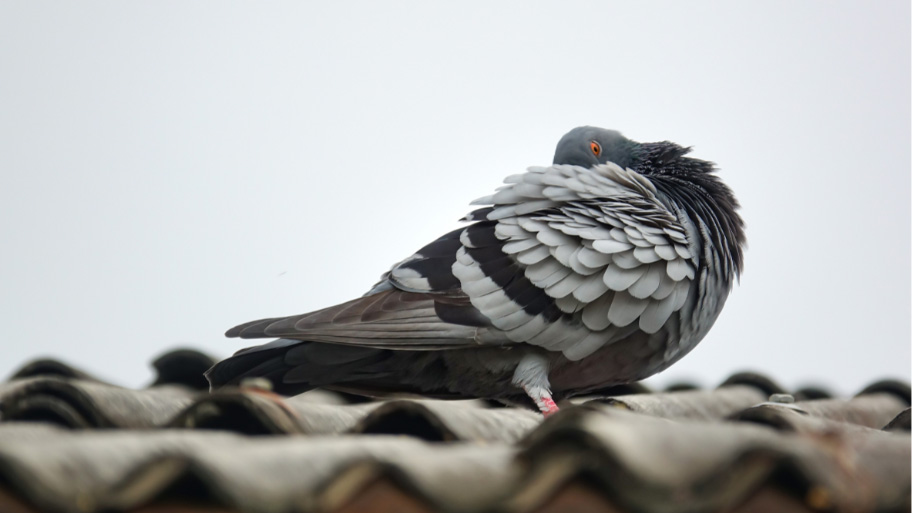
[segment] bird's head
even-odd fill
[[[649,176],[680,176],[701,179],[713,172],[715,166],[710,162],[685,156],[692,150],[671,142],[641,143],[626,138],[617,131],[588,126],[575,128],[562,137],[556,148],[553,164],[576,165],[589,168],[596,165],[611,162],[623,168],[629,168],[641,174]]]
[[[624,168],[631,167],[639,157],[641,144],[626,138],[617,131],[588,126],[576,127],[561,138],[557,146],[554,157],[553,164],[559,164],[576,165],[588,168],[600,164],[612,162]]]

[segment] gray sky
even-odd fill
[[[669,140],[694,147],[694,156],[716,162],[743,205],[749,243],[745,273],[710,335],[688,356],[652,381],[658,385],[684,378],[712,386],[736,370],[757,369],[792,387],[815,382],[848,394],[883,376],[910,380],[910,10],[909,1],[847,2],[397,2],[28,2],[0,3],[0,318],[4,325],[0,377],[37,355],[52,355],[126,386],[140,386],[151,380],[150,358],[174,346],[191,346],[225,357],[246,343],[222,338],[225,329],[254,318],[302,313],[361,295],[392,264],[456,225],[471,200],[490,193],[507,175],[550,162],[555,144],[566,130],[585,124],[614,128],[639,141]]]

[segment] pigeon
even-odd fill
[[[539,409],[546,416],[558,411],[556,401],[645,378],[670,366],[694,348],[713,326],[742,270],[745,233],[735,194],[717,177],[714,163],[687,156],[691,149],[671,142],[638,143],[613,130],[584,126],[569,131],[557,145],[552,165],[509,176],[495,193],[472,202],[479,207],[461,219],[467,224],[436,239],[392,267],[363,297],[310,313],[257,320],[227,330],[226,337],[276,338],[267,344],[243,349],[209,369],[206,374],[212,388],[239,384],[248,377],[269,378],[277,394],[294,395],[317,387],[376,397],[402,393],[437,398],[482,398]]]

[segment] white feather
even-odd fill
[[[661,300],[669,296],[674,290],[677,283],[669,277],[668,278],[667,273],[662,277],[659,285],[650,297],[653,299]]]
[[[570,244],[577,244],[576,239],[550,227],[544,226],[536,235],[537,239],[543,243],[553,247]]]
[[[603,266],[591,267],[584,264],[580,259],[581,252],[587,249],[579,245],[569,257],[569,264],[573,271],[584,276],[588,276],[600,272],[603,268]]]
[[[644,239],[654,245],[664,245],[668,243],[667,239],[664,234],[661,230],[658,232],[664,235],[659,235],[651,233],[644,231],[643,233]]]
[[[531,239],[527,239],[512,241],[507,243],[503,245],[502,249],[504,253],[512,254],[518,253],[532,248],[540,244],[536,239]]]
[[[645,264],[650,264],[654,262],[661,260],[661,258],[656,252],[653,247],[638,247],[634,249],[633,254],[636,259]]]
[[[466,280],[460,279],[462,290],[470,297],[482,296],[501,289],[501,287],[490,278],[486,277],[476,280]]]
[[[628,292],[634,297],[640,299],[644,299],[649,297],[657,290],[662,278],[665,273],[664,262],[649,265],[648,269],[641,278],[628,288]]]
[[[497,237],[501,239],[520,240],[530,238],[532,234],[513,223],[506,223],[502,219],[495,227],[495,233]]]
[[[507,335],[511,340],[518,341],[523,341],[528,340],[544,330],[547,324],[543,318],[539,315],[537,315],[528,322],[512,330],[505,331]]]
[[[674,248],[677,254],[682,258],[688,260],[692,258],[692,254],[691,253],[686,246],[679,244],[674,244]]]
[[[653,334],[660,330],[665,324],[674,311],[675,302],[673,297],[668,297],[662,300],[651,300],[639,319],[639,325],[641,329],[647,333]]]
[[[517,304],[517,310],[500,318],[492,319],[492,323],[498,328],[504,330],[509,330],[517,328],[531,321],[533,316],[525,312]]]
[[[515,211],[516,215],[525,215],[539,210],[543,210],[557,206],[557,202],[550,200],[538,200],[534,201],[524,202],[516,206]]]
[[[660,245],[656,245],[654,249],[657,255],[658,255],[664,260],[672,260],[678,258],[678,254],[672,246],[667,244],[662,244]]]
[[[632,269],[624,269],[620,267],[611,265],[607,268],[603,274],[603,279],[606,284],[611,290],[620,291],[625,290],[638,280],[645,272],[647,266],[642,265]]]
[[[527,278],[535,284],[540,281],[545,279],[555,273],[566,269],[567,268],[552,258],[547,258],[525,268],[524,273]]]
[[[643,234],[639,231],[638,227],[630,226],[629,225],[624,227],[624,232],[631,241],[636,240],[640,240],[644,239]]]
[[[570,295],[555,299],[555,304],[561,311],[565,313],[572,314],[582,309],[585,305]]]
[[[608,317],[612,324],[619,327],[623,327],[630,324],[640,316],[648,305],[649,301],[635,298],[626,292],[616,292],[608,312]]]
[[[573,291],[573,297],[584,303],[591,303],[600,297],[609,290],[601,276],[590,276]]]
[[[532,248],[521,252],[515,255],[517,261],[525,265],[531,265],[550,257],[550,251],[548,247],[540,244]],[[537,239],[528,239],[532,241]]]
[[[561,280],[547,287],[545,290],[548,295],[554,298],[561,298],[569,295],[587,279],[585,277],[571,272]]]
[[[690,280],[683,280],[678,282],[675,288],[674,297],[674,301],[675,301],[673,309],[676,311],[682,308],[688,296],[690,288]]]
[[[602,253],[593,249],[583,247],[580,251],[577,257],[581,263],[591,268],[601,268],[609,264],[612,260],[613,256],[608,254]]]
[[[624,252],[618,253],[611,255],[612,261],[615,265],[625,269],[632,269],[644,265],[639,260],[635,258],[633,250],[629,250]]]
[[[561,266],[561,270],[557,271],[545,278],[540,280],[533,284],[542,289],[549,287],[562,280],[569,275],[572,274],[572,270],[566,267]]]
[[[563,351],[564,356],[571,361],[578,361],[594,353],[606,345],[610,340],[613,330],[603,332],[591,333],[580,341]]]
[[[584,325],[589,329],[597,331],[605,329],[611,324],[608,318],[608,312],[614,297],[614,293],[609,292],[583,308],[581,319]]]
[[[561,320],[550,324],[541,332],[531,338],[528,342],[530,344],[543,347],[549,350],[556,351],[562,350],[567,347],[571,347],[581,339],[585,337],[589,331],[580,326],[571,326]]]
[[[684,260],[677,259],[667,262],[667,273],[669,277],[675,281],[680,281],[687,277],[689,271],[692,272],[688,263]]]
[[[593,248],[603,253],[608,254],[616,253],[630,249],[633,247],[630,243],[622,242],[614,240],[604,240],[597,240],[593,241]]]

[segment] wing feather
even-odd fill
[[[574,341],[585,348],[574,347],[570,336],[551,339],[541,334],[561,332],[556,329],[541,328],[528,342],[580,358],[623,335],[639,330],[652,334],[661,329],[675,311],[682,307],[695,274],[695,269],[684,224],[690,219],[679,219],[659,199],[655,188],[646,176],[609,164],[589,169],[572,166],[556,166],[530,169],[528,173],[511,177],[510,183],[493,196],[481,199],[478,203],[494,203],[487,219],[498,221],[494,232],[503,242],[501,251],[513,255],[525,278],[536,288],[526,288],[524,294],[527,301],[531,294],[547,295],[565,318],[585,327],[586,335]],[[516,302],[516,298],[499,297],[500,303],[476,297],[469,292],[469,298],[479,311],[497,316],[513,341],[521,333],[538,331],[537,327],[528,327],[522,322],[537,323],[536,317],[517,309],[504,307],[504,301]],[[460,259],[455,266],[477,267],[476,263]]]
[[[606,345],[638,331],[656,334],[686,302],[696,272],[688,234],[696,232],[662,203],[648,178],[610,163],[591,168],[563,165],[530,169],[525,173],[509,177],[496,193],[472,203],[486,205],[465,216],[470,225],[443,235],[397,265],[364,297],[312,313],[250,322],[229,330],[228,335],[246,338],[272,337],[387,349],[438,350],[492,344],[527,343],[562,352],[570,359],[580,359]],[[327,358],[355,358],[356,354],[328,354]]]

